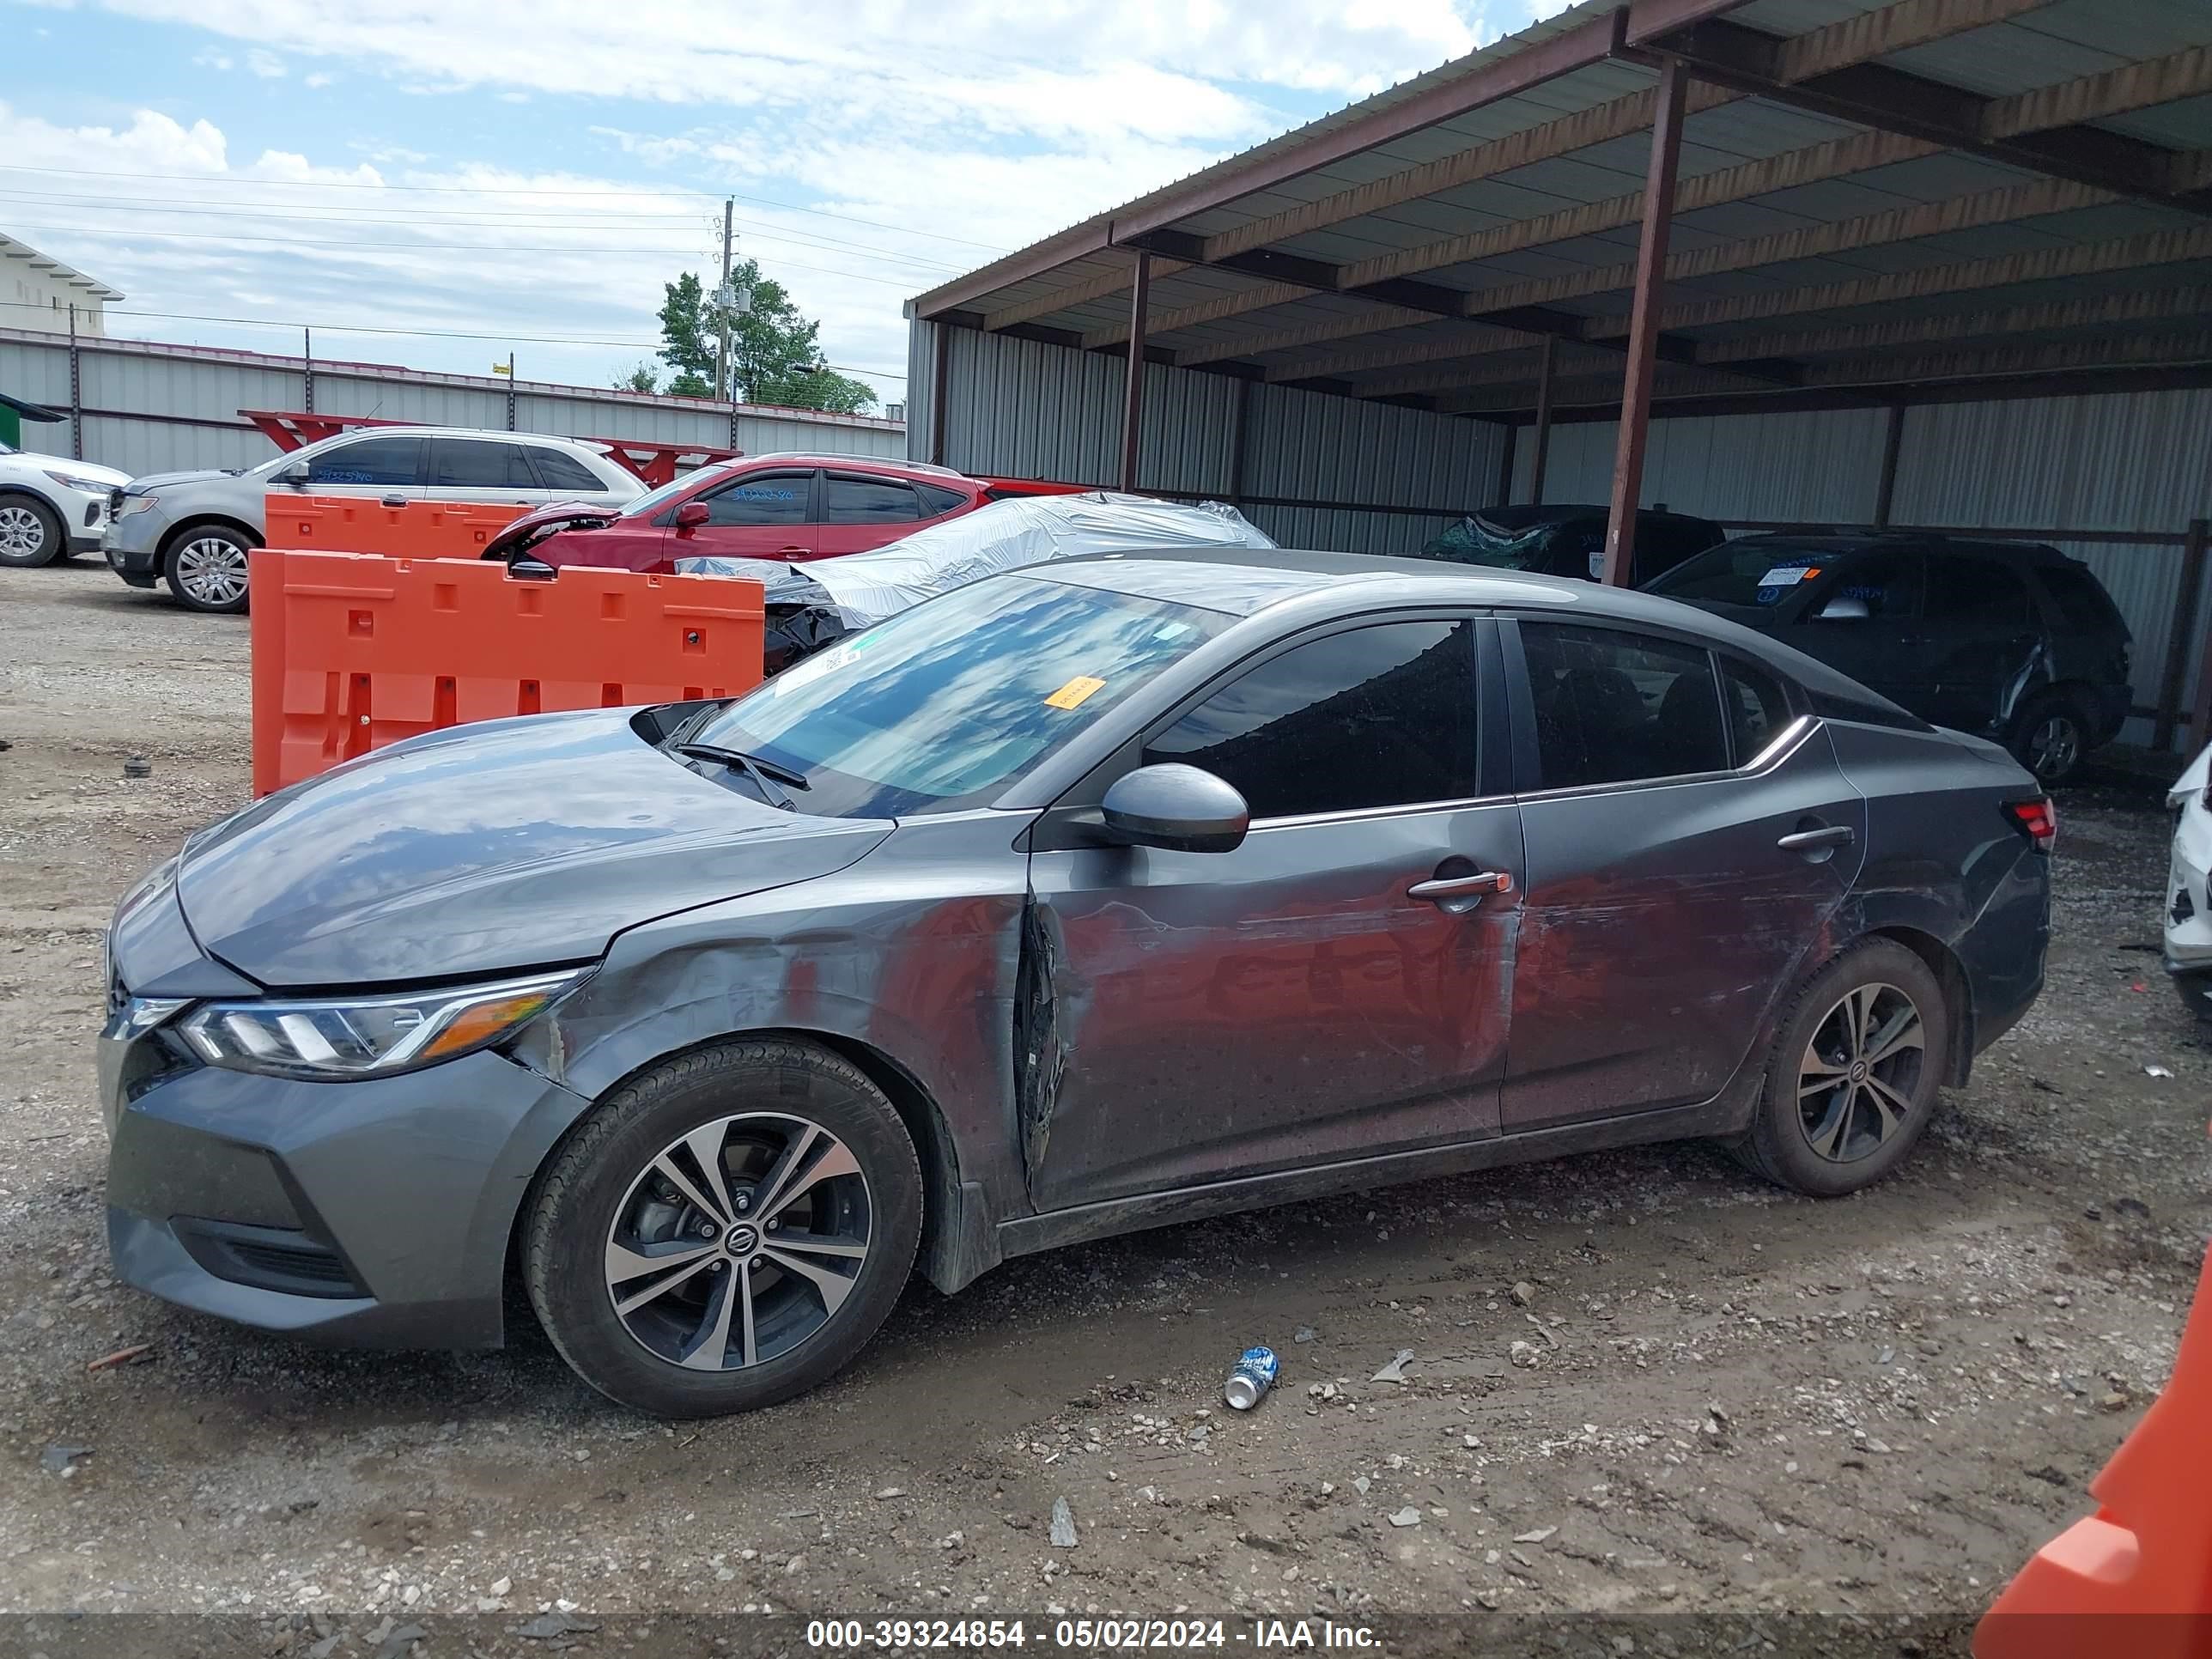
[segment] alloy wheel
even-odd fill
[[[195,602],[211,606],[235,605],[247,592],[246,550],[236,542],[217,536],[201,536],[185,543],[176,552],[174,565],[178,583]]]
[[[605,1281],[615,1312],[633,1340],[659,1358],[689,1369],[714,1371],[749,1367],[781,1358],[830,1324],[860,1277],[871,1243],[872,1212],[866,1181],[852,1151],[828,1130],[800,1116],[752,1112],[714,1119],[669,1145],[636,1176],[617,1206],[605,1247]]]
[[[1909,995],[1893,985],[1876,982],[1850,989],[1817,1024],[1801,1061],[1798,1096],[1800,1125],[1814,1152],[1834,1163],[1851,1163],[1870,1155],[1903,1129],[1912,1110],[1925,1057],[1926,1032],[1920,1009]]]
[[[27,506],[13,503],[0,506],[0,556],[27,561],[37,558],[46,550],[46,529],[41,516]]]
[[[2066,776],[2078,760],[2081,745],[2080,727],[2070,715],[2061,713],[2051,714],[2038,723],[2029,733],[2027,745],[2031,769],[2040,781]]]

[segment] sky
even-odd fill
[[[722,199],[734,195],[737,243],[820,322],[824,357],[896,404],[903,397],[907,297],[1559,10],[1565,0],[0,0],[0,229],[125,292],[111,334],[293,353],[312,325],[317,356],[483,374],[513,353],[518,378],[604,386],[654,353],[663,284],[683,270],[718,271]]]

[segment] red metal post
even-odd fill
[[[1656,359],[1660,299],[1673,206],[1687,75],[1679,60],[1669,57],[1662,64],[1643,207],[1643,216],[1602,576],[1608,585],[1626,585],[1632,567],[1636,517],[1640,501]]]
[[[1132,294],[1124,401],[1120,485],[1122,491],[1134,493],[1138,488],[1139,453],[1140,445],[1146,313],[1149,301],[1150,253],[1140,251],[1136,253]]]
[[[1877,531],[1887,530],[1891,521],[1905,405],[1899,404],[1890,406],[1877,488],[1873,525]]]
[[[2168,635],[2166,662],[2154,738],[2154,748],[2163,751],[2172,745],[2195,618],[2204,580],[2209,541],[2212,541],[2212,524],[2199,517],[2190,523],[2184,548],[2181,577],[2175,617]],[[2212,726],[2212,630],[2209,630],[2203,645],[2185,749],[2191,753],[2208,741],[2208,726]]]

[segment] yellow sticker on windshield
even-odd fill
[[[1103,679],[1087,676],[1078,676],[1071,679],[1044,700],[1046,706],[1063,709],[1073,709],[1105,686],[1106,682]]]

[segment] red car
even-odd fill
[[[487,545],[483,556],[511,562],[525,556],[551,566],[588,566],[671,574],[678,556],[761,557],[799,562],[866,551],[1008,495],[1073,493],[1084,486],[970,477],[936,465],[844,455],[774,453],[702,466],[614,509],[572,501],[549,505],[516,519]]]

